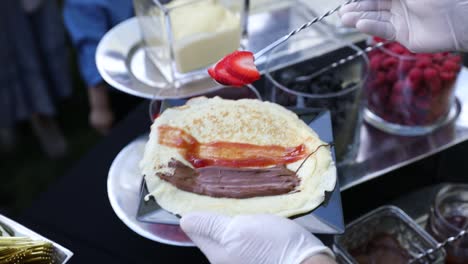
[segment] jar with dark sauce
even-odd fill
[[[446,240],[450,237],[456,236],[462,229],[468,229],[468,185],[450,185],[441,189],[436,196],[430,211],[426,229],[437,241],[442,242]],[[447,255],[445,263],[454,264],[468,263],[468,236],[467,236],[445,247]]]
[[[396,236],[388,233],[380,233],[375,235],[368,241],[357,248],[351,249],[350,253],[356,261],[360,264],[372,264],[376,263],[381,264],[406,264],[410,261],[411,257],[407,250],[401,245]]]

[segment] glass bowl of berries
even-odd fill
[[[362,87],[367,75],[368,61],[366,54],[323,73],[323,69],[332,63],[362,51],[359,47],[352,44],[348,44],[333,38],[329,38],[314,46],[310,46],[301,50],[297,56],[299,58],[310,55],[296,63],[281,65],[282,60],[280,54],[289,48],[287,43],[279,46],[272,51],[267,60],[265,77],[267,77],[266,88],[268,100],[287,107],[302,108],[312,108],[318,111],[330,111],[331,114],[337,164],[341,165],[353,162],[356,156],[359,143],[360,129],[362,122]],[[298,38],[291,40],[296,43],[311,40]]]
[[[367,122],[380,129],[393,134],[412,136],[426,134],[445,124],[456,116],[454,89],[456,80],[461,68],[461,55],[453,53],[414,54],[397,42],[392,42],[372,51],[368,54],[370,62],[369,77],[365,84],[366,108],[364,112],[364,117]],[[383,40],[375,38],[371,41],[375,44]]]

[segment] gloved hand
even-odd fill
[[[368,34],[399,42],[414,52],[464,51],[468,51],[468,11],[468,0],[363,0],[344,6],[339,13],[344,25],[350,27],[354,27],[360,31]]]
[[[286,264],[298,264],[312,256],[319,254],[326,254],[332,257],[334,256],[331,250],[323,245],[323,243],[306,230],[294,222],[284,218],[272,215],[238,216],[233,218],[221,215],[210,213],[194,213],[184,216],[181,220],[181,227],[185,232],[207,257],[211,263],[218,264],[273,264],[277,263]]]

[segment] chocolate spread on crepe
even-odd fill
[[[169,163],[169,167],[174,169],[173,174],[156,173],[160,178],[172,184],[182,190],[206,196],[228,198],[237,198],[237,199],[285,194],[293,191],[299,185],[300,181],[295,172],[289,170],[283,165],[266,168],[238,168],[218,167],[214,166],[194,169],[186,165],[179,161],[172,159]]]

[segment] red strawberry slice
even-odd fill
[[[230,86],[241,87],[247,84],[243,81],[235,77],[228,72],[226,68],[227,61],[225,60],[220,60],[222,61],[218,62],[214,68],[210,68],[212,73],[210,74],[217,82],[221,84]]]
[[[215,79],[215,80],[217,79],[215,69],[214,70],[215,66],[212,67],[211,66],[208,70],[209,75],[213,78],[211,79]]]
[[[260,74],[256,68],[254,62],[254,58],[252,52],[242,51],[236,51],[230,54],[229,54],[219,61],[215,66],[208,69],[209,75],[219,83],[225,85],[240,87],[253,82],[260,78]]]
[[[226,69],[228,73],[237,78],[248,84],[260,79],[260,74],[255,65],[253,53],[248,51],[236,51],[228,56],[226,59]]]

